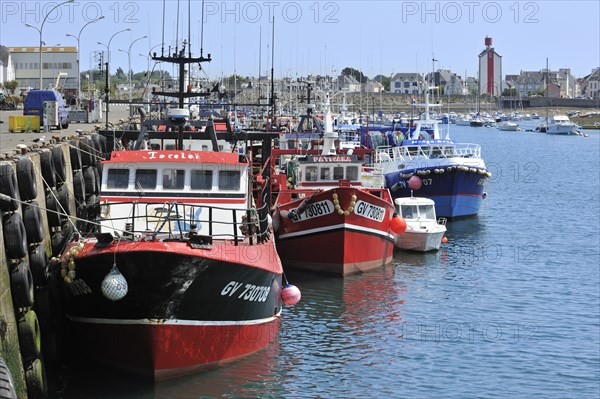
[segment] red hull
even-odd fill
[[[258,324],[238,324],[226,322],[211,325],[187,324],[183,321],[171,321],[167,324],[163,324],[158,321],[149,321],[143,324],[115,324],[110,321],[94,322],[85,322],[71,321],[74,337],[87,337],[83,344],[90,356],[108,365],[158,381],[188,375],[230,363],[263,349],[275,339],[279,328],[279,317],[276,316]]]
[[[394,213],[394,209],[387,190],[369,190],[350,187],[341,187],[319,192],[312,196],[309,207],[305,212],[305,219],[290,219],[285,213],[299,207],[303,200],[299,199],[280,204],[303,190],[293,190],[281,193],[278,199],[281,220],[277,238],[278,251],[284,266],[330,274],[346,275],[364,272],[379,268],[391,262],[393,257],[393,235],[390,230],[390,223]],[[355,209],[342,216],[333,208],[332,199],[335,191],[341,210],[348,210],[354,194]],[[312,192],[304,190],[310,197]]]

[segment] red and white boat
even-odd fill
[[[273,220],[278,250],[284,265],[288,267],[343,276],[373,270],[392,262],[394,245],[394,234],[390,227],[395,216],[394,207],[390,193],[383,185],[383,175],[376,169],[363,167],[364,162],[357,154],[343,154],[336,151],[335,142],[339,136],[331,130],[331,114],[326,112],[322,151],[301,149],[273,150],[273,156],[279,155],[280,169],[287,171],[274,176],[281,188],[276,199]]]

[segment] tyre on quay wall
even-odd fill
[[[47,382],[45,375],[45,369],[41,359],[38,358],[34,361],[26,368],[25,373],[25,377],[27,388],[28,395],[28,399],[37,399],[46,398],[48,393]]]
[[[2,217],[3,228],[4,244],[7,257],[11,259],[19,259],[24,258],[27,252],[26,230],[20,214],[16,213],[7,213]]]
[[[66,185],[62,185],[62,186],[58,188],[58,198],[60,206],[59,207],[59,212],[64,213],[64,217],[67,218],[71,213],[71,208],[69,199],[70,199],[68,187]]]
[[[11,212],[17,210],[19,207],[20,198],[16,173],[15,172],[11,164],[6,163],[4,164],[0,164],[0,193],[6,195],[11,198],[9,201],[0,200],[0,210],[4,212]]]
[[[67,173],[66,172],[66,165],[63,151],[61,146],[56,146],[51,149],[52,153],[53,161],[55,166],[56,180],[58,186],[62,185],[66,180]]]
[[[41,151],[40,153],[41,171],[42,177],[44,181],[44,185],[45,189],[52,188],[56,187],[56,171],[54,162],[53,153],[49,150],[45,151]]]
[[[85,202],[86,192],[86,185],[82,171],[78,170],[73,173],[73,193],[75,198],[77,202]]]
[[[32,275],[33,281],[35,287],[44,287],[48,284],[49,266],[49,261],[46,250],[45,246],[42,242],[40,244],[31,248],[29,252],[29,264]]]
[[[78,140],[71,140],[67,143],[69,144],[69,148],[71,164],[71,168],[72,170],[76,170],[81,169],[81,155],[80,151],[79,142]]]
[[[93,194],[96,194],[96,173],[93,172],[96,170],[96,167],[87,167],[83,169],[83,177],[85,184],[85,189],[86,197]]]
[[[29,244],[40,243],[43,239],[43,231],[42,216],[41,209],[37,201],[32,201],[29,203],[23,204],[23,220],[26,232],[27,239],[27,243]]]
[[[36,199],[37,195],[37,183],[33,161],[29,157],[24,157],[17,160],[16,167],[20,197],[22,201],[30,201]]]
[[[23,308],[28,308],[34,305],[34,286],[33,279],[29,265],[25,260],[19,260],[9,265],[11,293],[15,310]]]
[[[96,164],[95,155],[96,149],[95,149],[93,140],[89,136],[83,136],[80,140],[79,146],[81,150],[80,155],[81,153],[81,162],[82,166],[92,166]]]
[[[17,397],[12,377],[10,371],[7,366],[6,363],[2,357],[0,357],[0,398],[5,399],[17,399]]]
[[[22,358],[24,364],[29,364],[40,357],[41,353],[41,337],[40,328],[37,316],[34,310],[28,310],[18,321],[18,330],[20,349]]]
[[[59,206],[58,194],[58,190],[54,189],[50,190],[46,196],[46,213],[49,227],[56,227],[60,226],[65,217],[61,215],[62,211]]]

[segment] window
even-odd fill
[[[306,167],[306,180],[309,181],[315,181],[318,179],[318,175],[317,168],[316,166],[308,166],[310,167]]]
[[[419,205],[419,210],[421,218],[434,219],[434,207],[431,205]]]
[[[329,167],[322,167],[320,170],[320,179],[323,180],[331,180],[331,171]]]
[[[356,166],[348,166],[346,169],[346,179],[353,181],[357,181],[358,179],[358,167]]]
[[[406,219],[415,219],[418,217],[417,208],[416,206],[412,205],[402,205],[401,209],[402,217]]]
[[[191,189],[206,190],[210,190],[212,187],[212,177],[213,175],[211,170],[191,170]]]
[[[230,171],[224,170],[219,172],[219,182],[218,186],[220,190],[236,190],[236,191],[240,189],[240,171]]]
[[[333,179],[336,180],[344,179],[344,167],[341,166],[337,166],[333,168]]]
[[[136,188],[151,189],[155,189],[157,184],[157,171],[153,169],[136,169]]]
[[[168,169],[164,169],[163,172],[163,188],[166,189],[180,190],[184,188],[184,182],[185,170]]]
[[[128,187],[129,179],[129,169],[109,169],[108,173],[107,188],[110,189],[125,189]]]

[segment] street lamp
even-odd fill
[[[132,81],[131,60],[131,51],[133,44],[142,39],[147,38],[147,36],[143,36],[137,39],[136,39],[132,42],[131,43],[127,51],[125,50],[119,49],[119,51],[126,52],[128,57],[128,77],[129,75],[128,84],[129,102],[131,105],[132,99]]]
[[[105,18],[104,16],[100,16],[100,17],[90,21],[85,24],[80,30],[78,35],[77,36],[70,34],[66,34],[66,36],[75,38],[77,41],[77,60],[78,72],[77,76],[78,88],[78,97],[81,97],[81,84],[80,73],[81,75],[80,66],[80,39],[82,32],[86,26],[87,26],[100,20]]]
[[[40,90],[44,89],[43,88],[42,73],[43,68],[42,61],[42,47],[43,41],[42,34],[44,25],[49,15],[57,8],[67,3],[71,3],[75,0],[68,0],[58,4],[52,8],[50,10],[43,19],[41,25],[39,29],[27,23],[25,25],[26,27],[30,27],[38,31],[40,36],[39,41],[39,80]]]
[[[96,43],[106,47],[107,49],[106,75],[106,84],[105,88],[106,100],[106,129],[108,129],[109,108],[110,88],[110,75],[109,68],[111,59],[110,48],[110,44],[114,37],[120,33],[132,30],[130,28],[126,28],[115,33],[111,36],[107,44],[99,42]]]

